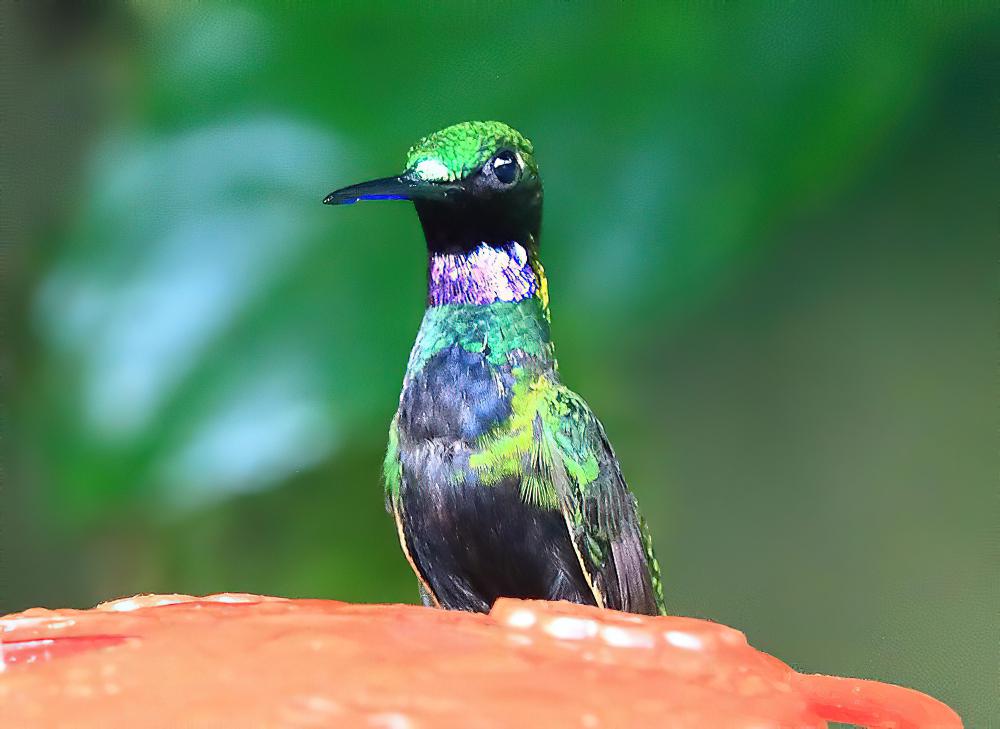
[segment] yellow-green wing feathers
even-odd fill
[[[564,514],[582,565],[601,603],[608,607],[633,612],[662,613],[664,608],[658,565],[653,555],[651,537],[639,513],[636,500],[626,486],[616,458],[597,418],[579,396],[543,374],[533,377],[524,372],[516,372],[511,415],[507,422],[482,437],[478,450],[468,463],[484,485],[519,476],[523,500],[541,508],[559,508]]]
[[[557,398],[562,415],[556,422],[560,452],[565,460],[588,465],[570,482],[575,488],[572,499],[561,506],[569,514],[576,529],[572,536],[579,549],[585,553],[592,568],[591,579],[607,607],[632,612],[663,614],[664,604],[658,564],[653,553],[651,537],[639,512],[636,500],[622,477],[618,461],[600,423],[581,397],[559,385]]]

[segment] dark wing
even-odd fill
[[[664,614],[664,603],[658,565],[654,556],[650,534],[639,512],[637,502],[623,479],[617,459],[600,423],[582,398],[561,385],[549,402],[550,411],[543,420],[555,459],[559,461],[552,470],[555,489],[582,564],[605,607],[634,613]]]

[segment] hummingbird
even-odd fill
[[[551,338],[548,284],[538,252],[542,210],[542,183],[531,142],[504,122],[488,121],[458,123],[426,136],[409,149],[402,174],[337,189],[323,201],[338,206],[365,200],[411,200],[423,230],[428,256],[428,304],[407,364],[397,411],[391,423],[383,471],[387,510],[394,519],[402,551],[416,575],[422,601],[426,606],[488,613],[497,597],[562,600],[640,614],[664,614],[662,583],[649,532],[602,425],[585,401],[561,382]]]

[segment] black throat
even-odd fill
[[[537,241],[541,223],[542,194],[540,189],[517,191],[489,197],[479,197],[466,194],[451,200],[442,201],[420,200],[414,202],[424,233],[428,249],[432,253],[458,253],[470,251],[483,243],[498,245],[512,241],[524,242],[531,238]]]

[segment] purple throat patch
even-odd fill
[[[537,280],[526,249],[519,243],[512,241],[496,247],[483,243],[469,252],[454,254],[438,253],[432,254],[429,263],[428,303],[432,306],[451,304],[489,304],[499,302],[517,302],[534,295],[537,288]]]

